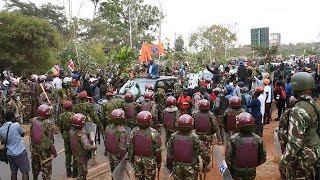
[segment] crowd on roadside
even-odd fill
[[[230,65],[224,65],[222,70],[219,65],[213,63],[205,68],[212,73],[212,78],[199,79],[195,87],[190,89],[188,75],[188,65],[184,64],[172,70],[168,69],[164,70],[153,61],[147,65],[144,65],[143,77],[156,79],[163,75],[177,76],[178,80],[174,87],[174,106],[180,115],[188,114],[191,118],[197,119],[197,115],[207,109],[214,114],[216,126],[214,132],[217,144],[228,144],[232,135],[236,132],[236,116],[246,112],[252,115],[253,123],[257,127],[253,132],[263,138],[263,127],[273,121],[279,121],[286,108],[290,108],[293,102],[297,101],[294,95],[291,78],[299,72],[308,73],[318,85],[319,79],[318,67],[312,60],[309,64],[301,63],[294,65],[288,65],[281,63],[277,66],[273,67],[274,71],[269,74],[261,71],[257,68],[241,61],[237,65],[235,74]],[[75,105],[83,103],[82,101],[90,102],[95,111],[98,111],[96,106],[101,99],[108,99],[112,104],[103,106],[102,119],[95,122],[104,132],[109,123],[99,125],[99,121],[112,118],[112,110],[118,109],[117,101],[112,100],[124,83],[130,78],[141,76],[141,68],[136,72],[133,67],[131,77],[126,77],[104,71],[93,73],[85,73],[75,70],[71,75],[63,71],[54,76],[33,74],[30,76],[14,77],[12,73],[5,72],[1,87],[1,116],[3,125],[0,129],[0,136],[6,140],[9,124],[13,123],[10,133],[15,133],[7,140],[8,148],[8,159],[11,166],[12,176],[15,178],[19,168],[25,177],[30,169],[27,155],[20,137],[24,134],[20,125],[29,122],[31,118],[39,116],[39,107],[45,104],[50,106],[50,114],[54,118],[54,123],[58,123],[58,118],[65,110],[65,103],[69,101]],[[158,87],[139,87],[146,88],[146,92],[143,96],[146,102],[153,101],[156,106],[151,105],[149,110],[153,117],[159,118],[155,124],[149,125],[158,130],[158,125],[165,123],[164,112],[169,106],[166,102],[166,96],[162,85],[158,83]],[[278,109],[277,118],[271,119],[273,101]],[[312,92],[313,97],[318,97],[319,92],[317,87]],[[139,106],[141,112],[145,107],[142,102]],[[208,101],[208,107],[202,107]],[[125,103],[131,103],[132,100]],[[124,97],[125,101],[129,100]]]

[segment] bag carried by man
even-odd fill
[[[10,129],[11,123],[8,127],[4,146],[3,147],[1,143],[0,146],[0,161],[7,163],[8,163],[7,154],[7,142],[9,131],[9,127]]]

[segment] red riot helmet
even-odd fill
[[[75,114],[72,118],[72,122],[71,120],[73,126],[77,128],[83,128],[85,124],[85,120],[86,118],[83,114],[79,113]]]
[[[237,96],[233,96],[229,99],[229,103],[230,107],[237,108],[241,107],[241,98]]]
[[[42,119],[46,119],[50,117],[51,113],[51,109],[49,105],[45,104],[39,106],[37,111],[38,115],[39,118]]]
[[[192,130],[194,126],[194,120],[191,116],[187,114],[184,114],[180,116],[177,122],[176,129],[177,127],[177,130],[185,132],[188,132]]]

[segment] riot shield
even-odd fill
[[[112,176],[113,180],[135,180],[134,172],[134,168],[133,164],[128,161],[128,153],[127,153],[120,162],[114,170],[112,174]]]
[[[277,126],[274,130],[274,143],[273,150],[274,160],[275,162],[279,162],[281,158],[282,154],[281,145],[279,140],[278,133],[279,128]]]
[[[96,132],[97,128],[97,125],[95,123],[91,122],[86,122],[85,124],[85,128],[84,128],[87,135],[88,133],[90,140],[93,144],[93,146],[96,146],[95,139]],[[97,152],[98,151],[94,151],[93,154],[95,156]]]
[[[224,180],[232,180],[232,177],[227,165],[225,161],[225,159],[224,154],[223,156],[218,146],[214,146],[213,153],[214,158],[217,164],[217,166],[219,169],[220,173],[222,176]]]

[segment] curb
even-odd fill
[[[104,163],[103,163],[99,165],[88,170],[88,172],[87,179],[89,180],[94,178],[100,175],[110,171],[111,170],[107,169],[107,167],[109,164],[110,163],[106,162]]]

